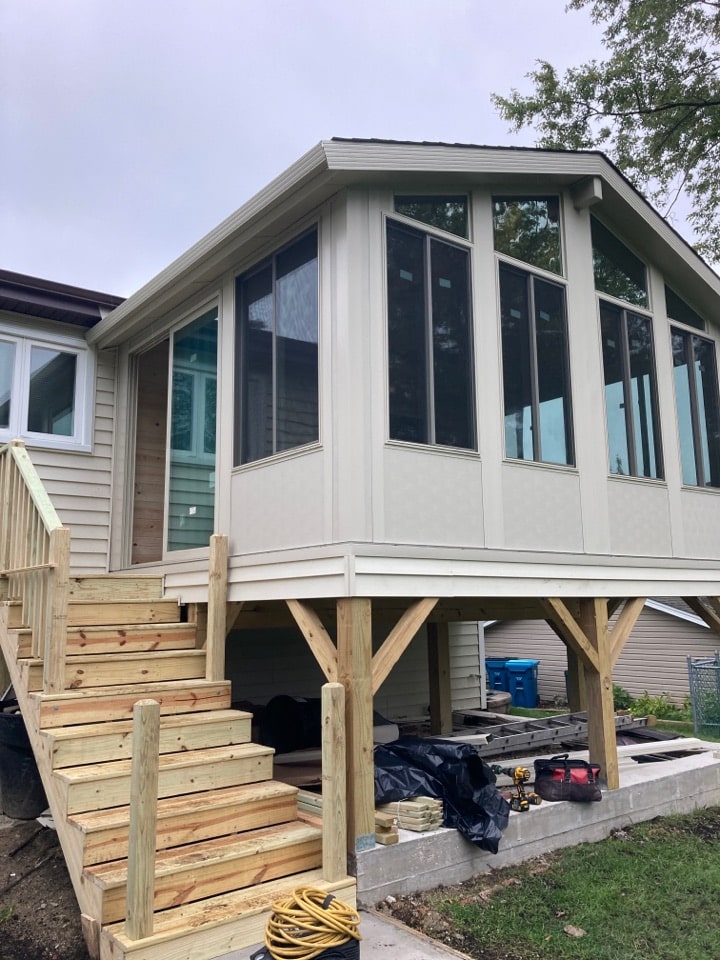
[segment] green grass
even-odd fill
[[[451,945],[474,957],[507,957],[525,960],[679,960],[709,960],[720,956],[720,911],[716,908],[720,886],[720,807],[684,816],[671,816],[629,828],[606,840],[567,849],[515,868],[507,868],[454,887],[447,887],[426,895],[425,900],[440,929],[452,930]],[[564,931],[569,925],[585,932],[577,939]]]

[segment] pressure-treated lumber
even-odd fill
[[[296,623],[300,629],[309,647],[328,682],[336,682],[338,677],[337,650],[316,612],[307,604],[290,598],[286,603]]]
[[[152,934],[154,904],[155,854],[156,850],[155,833],[157,814],[158,774],[158,752],[160,725],[159,703],[150,699],[137,701],[134,708],[133,752],[129,813],[129,838],[127,868],[127,887],[126,934],[133,940],[144,938]]]
[[[227,583],[228,539],[225,535],[213,534],[210,539],[210,549],[208,581],[207,630],[207,653],[206,678],[212,682],[225,678],[225,662]]]
[[[430,705],[430,730],[433,735],[441,735],[453,732],[449,636],[449,629],[446,623],[428,623],[427,628]]]
[[[372,694],[376,694],[380,687],[437,604],[439,598],[423,598],[410,605],[403,613],[397,623],[374,656],[372,662]]]
[[[612,685],[612,666],[606,601],[600,598],[581,600],[579,624],[596,653],[597,666],[587,664],[585,674],[588,708],[588,746],[591,759],[600,764],[609,789],[619,789],[619,779]]]
[[[159,651],[150,659],[143,653],[98,655],[86,654],[65,658],[63,689],[74,690],[84,687],[94,688],[132,683],[140,684],[164,681],[195,679],[205,679],[205,650],[187,650]],[[28,691],[34,692],[43,689],[43,661],[28,659],[19,662],[24,684]]]
[[[322,687],[322,796],[324,812],[322,838],[322,867],[324,880],[331,882],[337,881],[347,874],[346,761],[345,721],[345,689],[341,683],[328,683]]]

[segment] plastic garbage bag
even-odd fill
[[[443,825],[456,829],[469,840],[482,849],[497,853],[502,833],[508,824],[510,805],[497,790],[495,776],[490,768],[469,744],[441,739],[404,737],[390,743],[376,746],[374,751],[375,769],[375,800],[376,804],[387,803],[422,795],[443,799]]]

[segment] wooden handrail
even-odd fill
[[[8,582],[7,599],[22,601],[22,620],[32,633],[32,654],[44,660],[43,692],[61,692],[65,686],[65,660],[70,548],[70,530],[62,524],[22,441],[14,440],[0,448],[0,576]]]

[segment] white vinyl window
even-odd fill
[[[10,325],[0,325],[0,443],[19,437],[29,445],[79,450],[90,450],[90,427],[92,419],[92,355],[84,343],[65,337],[50,338],[45,335],[31,336],[21,335]]]

